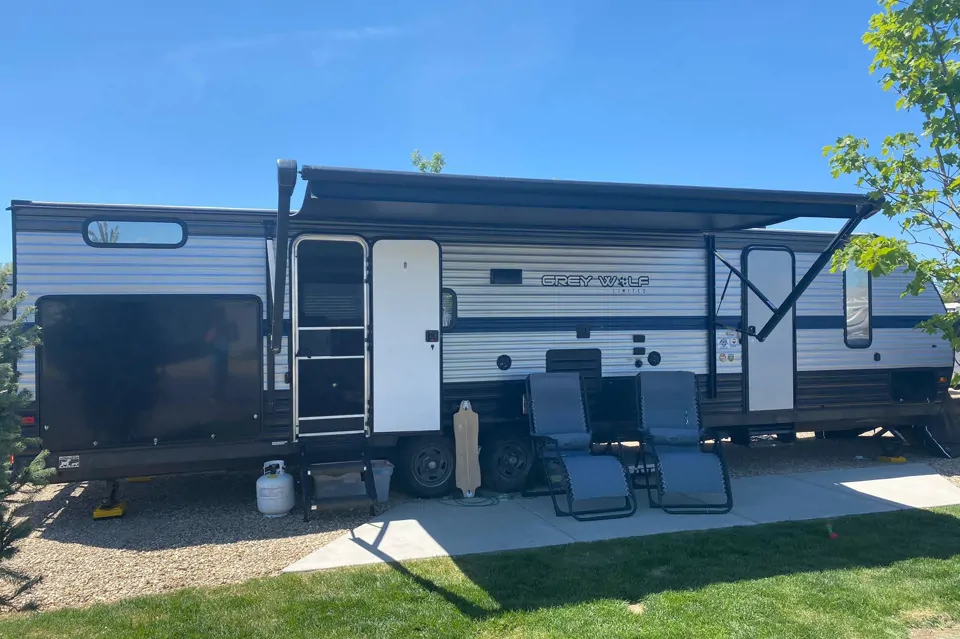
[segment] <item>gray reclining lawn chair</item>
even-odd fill
[[[698,388],[694,373],[685,371],[648,371],[637,374],[638,417],[641,437],[641,465],[650,504],[669,513],[708,514],[729,512],[732,507],[732,496],[729,477],[719,441],[714,444],[711,452],[702,452]],[[656,472],[652,477],[648,460],[653,462]]]
[[[588,521],[631,516],[636,510],[637,504],[627,473],[618,457],[591,454],[591,436],[587,406],[580,374],[571,372],[534,373],[528,376],[526,386],[531,435],[534,441],[536,452],[542,463],[550,494],[557,516],[571,516],[580,521]],[[550,464],[558,464],[562,469],[562,476],[558,479],[551,470]],[[561,508],[556,496],[566,494],[566,509]]]

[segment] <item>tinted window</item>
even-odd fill
[[[306,241],[297,246],[298,292],[297,308],[299,327],[362,327],[364,323],[364,292],[365,254],[363,245],[357,242],[331,241]]]
[[[89,220],[84,226],[84,238],[87,243],[93,246],[107,248],[174,248],[184,245],[186,238],[185,228],[181,223],[164,221]]]
[[[442,290],[442,329],[446,330],[451,328],[455,325],[457,316],[457,297],[455,292],[451,289],[446,288]]]
[[[44,432],[44,445],[52,450],[74,450],[181,441],[234,441],[254,438],[259,430],[262,357],[262,310],[256,297],[192,295],[77,295],[41,298],[38,304],[39,322],[43,330],[38,395],[40,413],[49,429]]]
[[[868,348],[872,342],[871,317],[872,306],[870,277],[870,273],[851,264],[844,273],[845,344],[851,348]]]

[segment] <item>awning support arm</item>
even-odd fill
[[[790,293],[779,306],[775,305],[747,278],[736,268],[716,252],[716,257],[753,292],[773,313],[765,325],[755,333],[741,326],[740,333],[755,337],[762,343],[773,331],[784,317],[792,310],[800,296],[806,291],[833,255],[849,238],[860,223],[879,209],[881,203],[872,201],[865,204],[859,205],[855,215],[848,220],[833,238],[827,247],[818,257]]]
[[[291,202],[297,178],[297,163],[292,160],[277,160],[278,202],[275,253],[275,263],[271,314],[272,322],[270,341],[270,348],[273,353],[280,353],[282,346],[282,336],[284,321],[284,313],[288,248],[288,239]]]
[[[715,251],[716,257],[735,275],[752,291],[756,294],[759,299],[774,313],[778,312],[778,307],[774,304],[747,278],[736,268],[719,254],[719,253]]]

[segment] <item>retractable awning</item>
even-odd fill
[[[711,233],[762,227],[804,217],[843,219],[847,221],[782,304],[775,305],[719,253],[720,260],[769,307],[773,315],[761,330],[749,333],[761,341],[768,336],[859,223],[880,209],[880,204],[862,195],[762,190],[523,179],[413,173],[305,166],[299,173],[308,186],[300,211],[295,214],[298,220],[338,220],[392,223],[431,223],[538,228],[596,229],[668,232]],[[297,177],[297,163],[282,159],[278,163],[278,216],[276,228],[278,246],[286,246],[291,212],[291,200]],[[283,309],[288,251],[277,250],[272,309]],[[279,353],[282,330],[282,313],[274,312],[271,349]]]
[[[694,232],[718,232],[762,227],[802,217],[848,219],[857,215],[857,207],[868,201],[863,195],[717,188],[446,175],[304,166],[300,173],[308,189],[297,217],[346,220],[491,225],[503,225],[539,228],[578,228]]]

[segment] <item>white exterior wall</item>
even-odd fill
[[[937,292],[931,287],[918,296],[908,295],[900,297],[913,276],[902,272],[896,272],[889,275],[872,278],[872,316],[930,316],[944,311],[944,307]],[[831,273],[829,263],[797,302],[797,315],[843,315],[843,272]],[[807,271],[819,254],[810,253],[796,253],[797,280]]]
[[[443,286],[455,290],[458,302],[458,321],[480,318],[575,318],[681,317],[700,318],[706,316],[704,251],[695,249],[607,248],[443,244]],[[662,369],[706,372],[706,330],[599,330],[593,325],[590,339],[577,339],[574,330],[514,332],[451,332],[443,334],[443,382],[519,379],[544,368],[546,350],[554,348],[601,348],[605,375],[636,375],[634,347],[645,347],[648,354],[655,349],[663,355]],[[589,276],[643,275],[651,279],[641,292],[598,286],[595,279],[586,287],[543,286],[541,277],[566,274]],[[523,269],[522,285],[490,285],[490,269]],[[495,362],[501,353],[511,356],[512,367],[505,372],[498,369]],[[646,343],[633,344],[633,334],[645,334]]]
[[[703,293],[705,270],[703,250],[685,249],[551,247],[540,246],[443,244],[443,285],[457,291],[459,317],[564,317],[587,316],[621,317],[670,315],[703,317],[706,313],[706,301]],[[620,293],[593,283],[585,288],[542,286],[542,275],[572,274],[588,276],[647,275],[652,283],[641,293]],[[489,281],[491,269],[523,269],[523,285],[492,285]]]
[[[703,289],[705,271],[702,249],[604,248],[444,244],[443,249],[443,284],[458,294],[458,318],[642,317],[649,316],[704,317],[707,312]],[[706,331],[662,330],[593,331],[590,339],[577,339],[571,330],[556,332],[452,332],[444,334],[444,382],[518,379],[543,368],[546,351],[552,348],[602,348],[604,375],[635,375],[632,334],[645,333],[647,353],[657,349],[664,357],[661,367],[706,373]],[[843,275],[826,267],[797,303],[797,366],[799,371],[951,366],[954,354],[942,340],[913,328],[873,328],[873,344],[865,350],[846,347],[843,329],[802,328],[803,317],[843,317]],[[944,310],[938,294],[931,288],[919,296],[899,297],[910,277],[898,272],[872,281],[872,317],[928,316]],[[600,287],[564,288],[541,286],[540,277],[561,273],[596,275],[621,273],[650,275],[651,283],[642,294],[613,293]],[[721,303],[728,269],[716,259],[716,295],[720,317],[740,317],[741,283],[733,276]],[[737,334],[718,327],[718,358],[717,373],[742,373],[742,355]],[[490,285],[490,268],[523,269],[523,285]],[[796,253],[796,281],[800,280],[819,253]],[[493,365],[500,354],[509,354],[514,364],[505,372]],[[724,258],[740,269],[740,250],[722,250]],[[879,363],[873,359],[876,352],[882,354]]]
[[[896,272],[886,276],[872,278],[871,310],[873,341],[869,348],[853,349],[845,346],[843,329],[797,329],[797,369],[803,371],[856,369],[876,369],[918,367],[949,367],[953,365],[953,354],[948,343],[917,328],[878,328],[884,317],[927,317],[945,311],[937,291],[930,287],[918,296],[908,295],[900,297],[913,277],[907,273]],[[844,316],[843,272],[831,273],[828,264],[799,300],[797,306],[798,324],[802,325],[801,316]],[[796,253],[796,265],[798,281],[818,256],[812,253]],[[880,353],[880,362],[874,360],[874,353]]]
[[[458,293],[458,319],[517,318],[555,318],[704,317],[708,313],[703,288],[705,265],[703,249],[565,247],[443,244],[443,285]],[[79,234],[19,232],[16,239],[17,289],[29,291],[28,305],[40,294],[211,293],[258,295],[267,309],[264,238],[191,235],[184,247],[176,249],[105,249],[88,246]],[[706,330],[593,330],[590,339],[576,339],[574,331],[452,332],[443,334],[443,380],[449,382],[518,379],[543,368],[546,351],[552,348],[601,348],[605,375],[635,375],[634,345],[663,354],[662,368],[706,373]],[[800,371],[864,368],[890,368],[952,365],[954,355],[943,341],[912,328],[873,328],[873,344],[867,349],[846,348],[842,329],[803,329],[803,316],[843,316],[843,274],[823,271],[798,302],[797,363]],[[895,274],[873,280],[873,316],[927,316],[944,310],[938,295],[932,288],[919,296],[900,297],[910,276]],[[542,286],[542,275],[573,274],[588,276],[646,275],[651,281],[641,292],[623,292],[594,285],[583,288]],[[734,362],[718,361],[718,373],[741,373],[740,345],[729,345],[735,335],[718,328],[718,339],[727,339],[727,345],[717,352],[735,353]],[[740,316],[740,283],[734,276],[720,307],[720,317]],[[490,285],[490,268],[523,269],[523,285]],[[24,387],[35,391],[35,363],[32,351],[19,364]],[[287,366],[286,337],[276,361],[276,388],[288,388],[283,379]],[[813,253],[796,253],[797,280],[818,255]],[[727,267],[716,261],[716,292],[718,304],[727,275]],[[508,354],[514,362],[508,371],[500,371],[494,363],[500,354]],[[721,250],[725,258],[739,267],[739,250]],[[290,318],[289,277],[283,317]],[[646,343],[633,344],[632,335],[645,334]],[[873,361],[874,352],[881,352],[881,362]]]

